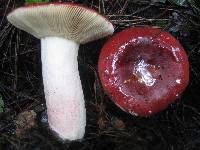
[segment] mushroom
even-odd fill
[[[98,66],[98,70],[102,85],[105,90],[114,102],[123,110],[133,115],[146,116],[152,115],[168,107],[168,105],[175,101],[184,90],[188,84],[189,80],[189,63],[184,49],[176,39],[168,33],[151,27],[144,28],[140,27],[136,27],[127,29],[113,36],[103,47],[100,56]]]
[[[41,39],[41,48],[42,70],[44,88],[48,118],[48,122],[51,129],[57,133],[60,138],[64,140],[75,140],[83,138],[85,132],[86,120],[86,114],[83,91],[79,75],[77,58],[79,46],[79,44],[83,44],[104,37],[113,33],[113,25],[105,18],[94,10],[85,7],[79,4],[71,3],[46,3],[42,4],[34,4],[15,9],[7,17],[8,21],[20,29],[25,31],[31,34],[37,38]]]

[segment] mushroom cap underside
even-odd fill
[[[7,16],[8,21],[18,28],[27,32],[40,39],[45,37],[54,36],[69,39],[67,40],[72,40],[78,43],[83,44],[88,42],[93,41],[111,34],[115,31],[114,30],[113,25],[105,18],[97,12],[89,8],[84,7],[80,5],[72,3],[47,3],[45,4],[40,4],[28,6],[21,7],[14,10]]]

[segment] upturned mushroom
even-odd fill
[[[189,80],[189,63],[184,49],[176,39],[168,33],[154,28],[145,28],[137,27],[127,29],[113,36],[103,47],[99,59],[98,70],[102,85],[113,101],[123,110],[133,115],[146,116],[152,115],[166,108],[170,104],[175,101],[184,90],[188,84]]]
[[[71,3],[46,3],[42,4],[34,4],[15,9],[7,17],[8,21],[18,28],[31,34],[37,38],[41,39],[41,48],[42,70],[44,89],[45,94],[48,118],[48,122],[51,129],[57,133],[60,138],[70,140],[75,140],[83,138],[85,132],[86,120],[86,114],[83,91],[79,75],[77,58],[79,45],[104,37],[113,33],[113,25],[105,18],[94,10],[85,7],[79,4]]]

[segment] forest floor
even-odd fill
[[[171,105],[164,111],[153,116],[145,118],[135,117],[120,110],[109,98],[104,92],[100,83],[97,72],[97,66],[99,54],[102,47],[109,37],[86,44],[80,47],[78,60],[79,64],[80,76],[82,81],[86,104],[87,114],[87,120],[86,133],[84,139],[80,141],[70,142],[63,142],[57,139],[48,128],[45,102],[43,90],[40,53],[40,41],[32,36],[24,32],[17,29],[6,20],[6,16],[13,8],[23,6],[22,0],[1,0],[0,3],[0,150],[68,150],[160,150],[200,150],[200,18],[198,13],[193,5],[179,6],[169,2],[161,0],[75,0],[94,9],[107,16],[115,26],[116,33],[126,28],[136,26],[153,26],[169,32],[180,41],[187,53],[190,64],[190,82],[188,87],[180,97],[178,101]],[[200,6],[200,3],[197,2],[196,6]]]

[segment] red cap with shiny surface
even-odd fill
[[[137,27],[135,28],[130,28],[114,35],[104,46],[101,52],[99,60],[98,69],[99,75],[104,89],[115,103],[117,105],[123,110],[134,115],[145,116],[149,116],[167,108],[169,104],[175,101],[177,98],[184,90],[188,84],[189,80],[189,63],[185,51],[178,41],[173,36],[168,33],[155,28],[143,28]]]

